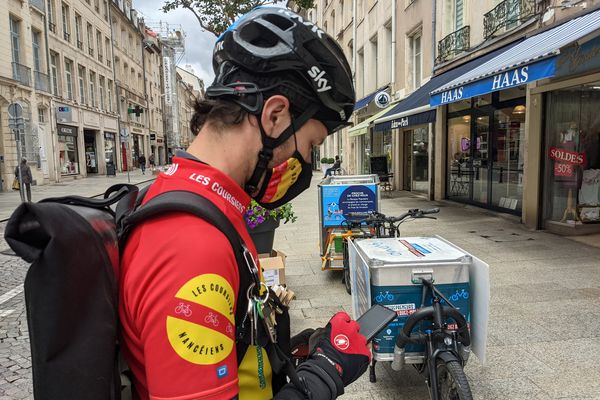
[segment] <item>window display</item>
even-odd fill
[[[429,175],[428,171],[429,165],[429,129],[426,127],[421,127],[413,130],[412,133],[412,175],[411,173],[412,181],[411,188],[413,191],[426,192],[428,191],[428,179]]]
[[[600,222],[600,116],[597,111],[600,106],[600,85],[586,85],[552,92],[547,94],[546,122],[546,152],[544,217],[548,220],[572,224],[595,222]]]
[[[105,161],[107,166],[112,165],[116,165],[116,149],[115,134],[106,132],[105,134],[104,148],[105,146]]]
[[[475,98],[472,110],[449,113],[447,121],[448,143],[448,156],[447,194],[450,199],[473,203],[482,206],[518,214],[522,211],[523,184],[525,121],[526,106],[524,97],[501,102],[498,94]]]
[[[77,138],[73,136],[58,135],[59,159],[60,159],[61,175],[68,175],[79,174],[79,167],[77,153]]]

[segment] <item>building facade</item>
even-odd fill
[[[148,103],[146,98],[144,34],[145,30],[142,23],[137,16],[137,12],[133,9],[131,0],[113,0],[111,4],[111,23],[113,44],[117,110],[119,114],[119,130],[121,139],[120,150],[123,160],[122,166],[123,170],[138,168],[140,156],[150,154],[150,138],[148,126]]]
[[[92,174],[106,174],[107,169],[115,169],[118,162],[115,139],[118,132],[117,117],[113,99],[115,91],[112,64],[112,50],[109,20],[109,9],[107,1],[89,0],[79,1],[47,0],[49,53],[52,100],[52,123],[55,159],[56,180]]]
[[[190,122],[194,111],[194,104],[198,96],[195,92],[192,84],[186,82],[181,76],[186,72],[177,67],[176,83],[177,97],[177,112],[179,117],[177,122],[177,133],[181,141],[181,146],[186,149],[192,142],[196,132],[192,133],[190,126]]]
[[[144,59],[146,92],[148,103],[148,122],[150,145],[150,152],[154,157],[156,165],[164,165],[166,162],[166,142],[164,126],[165,122],[163,118],[163,104],[162,63],[162,46],[156,33],[146,27],[144,30],[144,45],[145,55]]]
[[[346,50],[351,48],[357,98],[353,127],[347,130],[342,158],[348,161],[347,171],[353,173],[374,172],[369,164],[376,158],[386,157],[395,189],[419,192],[431,199],[448,199],[518,216],[527,227],[575,234],[593,231],[600,219],[600,190],[597,121],[591,112],[598,88],[599,47],[598,2],[565,1],[559,4],[542,1],[514,0],[474,2],[467,0],[410,1],[322,0],[303,15],[325,28],[331,26],[340,9],[350,9],[351,36],[327,29]],[[381,112],[374,107],[383,91],[390,94],[392,104]]]
[[[45,34],[45,7],[43,2],[37,1],[26,2],[9,0],[0,9],[0,32],[4,33],[0,42],[0,52],[6,62],[0,63],[0,183],[2,190],[10,190],[15,168],[18,164],[17,138],[21,148],[20,155],[26,159],[31,168],[35,184],[42,184],[52,179],[53,162],[50,124],[51,104],[47,38]],[[18,122],[18,131],[14,131],[9,112],[9,105],[17,102],[22,110],[21,118]]]

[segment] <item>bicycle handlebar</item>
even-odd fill
[[[432,208],[430,209],[410,209],[405,213],[397,217],[388,217],[381,213],[375,211],[369,212],[351,212],[346,215],[347,220],[351,222],[379,223],[393,223],[400,222],[410,217],[415,218],[432,218],[424,216],[431,214],[439,213],[440,209],[438,208]]]

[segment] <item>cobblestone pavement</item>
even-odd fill
[[[409,208],[439,206],[441,210],[438,220],[420,220],[403,225],[402,234],[411,236],[438,234],[489,263],[491,282],[490,330],[486,365],[482,365],[472,356],[466,369],[476,400],[505,399],[515,400],[570,399],[600,399],[600,365],[597,360],[600,353],[600,249],[547,233],[527,231],[514,219],[471,207],[447,202],[429,202],[408,192],[382,196],[382,212],[395,216]],[[292,331],[297,332],[305,328],[323,326],[337,310],[351,311],[351,298],[344,290],[339,272],[321,271],[318,244],[318,223],[316,179],[310,189],[293,202],[299,218],[296,223],[283,225],[277,230],[275,247],[287,253],[286,281],[297,294],[298,299],[292,303]],[[0,399],[32,399],[29,351],[23,293],[19,290],[27,268],[24,262],[1,254],[7,247],[4,241],[0,240]],[[386,363],[379,363],[377,367],[378,383],[370,383],[366,375],[347,388],[343,399],[371,399],[424,400],[429,398],[423,379],[409,368],[399,372],[392,371]]]

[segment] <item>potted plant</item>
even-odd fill
[[[323,157],[321,160],[321,171],[325,174],[327,170],[328,169],[332,167],[335,161],[333,158]]]
[[[252,199],[250,206],[244,216],[247,228],[259,254],[266,253],[270,253],[273,247],[275,229],[282,223],[295,222],[297,218],[294,213],[290,203],[284,205],[272,210],[268,210],[262,207]]]

